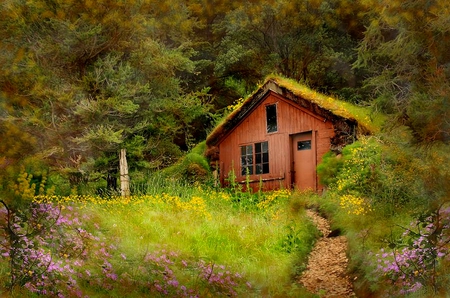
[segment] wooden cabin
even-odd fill
[[[368,132],[364,128],[359,127],[357,121],[345,112],[336,107],[335,100],[313,91],[290,80],[279,77],[271,77],[266,79],[265,83],[248,98],[243,103],[240,107],[231,113],[207,138],[207,155],[215,168],[222,186],[228,185],[231,175],[235,175],[235,181],[244,185],[250,181],[251,188],[255,191],[261,188],[265,191],[283,188],[294,188],[305,190],[321,191],[316,170],[317,164],[321,162],[323,155],[330,150],[338,152],[347,144],[353,142],[356,138],[358,130]]]

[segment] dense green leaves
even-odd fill
[[[376,99],[375,103],[386,112],[396,115],[401,124],[409,125],[417,141],[424,142],[440,140],[446,141],[450,140],[450,127],[447,121],[450,111],[448,96],[450,89],[449,70],[450,56],[448,49],[450,45],[450,30],[448,18],[450,6],[446,1],[410,0],[408,1],[374,1],[371,22],[366,32],[364,39],[359,46],[359,65],[367,68],[371,72],[366,84],[373,90]]]
[[[130,165],[136,169],[167,165],[168,161],[180,154],[176,140],[182,135],[191,136],[190,124],[208,111],[206,91],[198,90],[191,91],[183,89],[181,73],[194,73],[195,66],[191,58],[194,52],[190,45],[190,34],[196,22],[189,17],[189,12],[181,2],[144,1],[132,3],[109,1],[36,1],[29,2],[11,1],[2,5],[1,12],[4,17],[1,21],[0,34],[3,38],[0,44],[2,60],[0,86],[2,93],[2,105],[5,110],[2,116],[2,131],[13,133],[12,126],[20,123],[17,134],[36,136],[36,153],[55,148],[44,157],[54,167],[72,169],[64,173],[84,174],[98,170],[107,175],[115,174],[117,167],[117,153],[120,148],[131,148]],[[20,149],[19,145],[12,142],[8,146]],[[7,150],[2,148],[1,155],[5,155]],[[34,152],[28,149],[28,155]]]

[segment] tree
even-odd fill
[[[302,1],[291,1],[279,0],[269,1],[250,0],[246,1],[232,1],[223,6],[221,1],[217,1],[218,14],[211,14],[207,4],[200,5],[199,1],[189,1],[190,7],[195,13],[203,26],[200,36],[208,36],[208,46],[198,50],[211,63],[207,64],[208,76],[205,81],[209,82],[218,96],[216,105],[220,108],[228,105],[242,95],[242,90],[253,90],[256,84],[269,74],[275,72],[306,83],[322,91],[335,93],[344,88],[356,88],[360,86],[360,80],[352,65],[356,58],[355,48],[358,40],[362,35],[364,14],[368,8],[357,1],[314,0]]]
[[[450,105],[448,95],[450,91],[450,70],[448,66],[450,62],[450,54],[448,50],[450,43],[449,3],[445,1],[410,0],[404,1],[369,1],[372,8],[371,21],[368,27],[363,40],[359,47],[359,59],[356,67],[366,67],[370,72],[366,85],[372,90],[376,107],[394,116],[396,123],[407,125],[411,130],[417,142],[423,143],[435,141],[443,141],[448,142],[450,138]]]
[[[206,91],[198,90],[186,93],[183,87],[182,74],[194,72],[195,66],[191,59],[193,52],[190,39],[195,22],[181,1],[175,0],[170,2],[155,0],[125,3],[110,0],[90,1],[50,1],[36,0],[31,2],[9,1],[0,8],[3,17],[0,21],[0,63],[0,88],[5,111],[2,116],[3,126],[8,131],[14,122],[23,133],[34,136],[36,140],[35,148],[50,165],[67,173],[74,185],[88,178],[87,174],[97,170],[113,186],[118,167],[118,151],[123,148],[128,150],[131,168],[138,169],[164,166],[181,153],[179,147],[173,143],[182,133],[188,139],[191,123],[208,110]]]

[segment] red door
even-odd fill
[[[313,133],[311,131],[297,134],[291,136],[292,162],[292,183],[294,187],[300,190],[308,190],[306,189],[316,190],[316,157],[315,142],[313,137]]]

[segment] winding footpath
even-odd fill
[[[352,285],[349,277],[346,272],[348,263],[346,254],[347,246],[347,241],[344,236],[328,237],[331,234],[330,225],[326,219],[322,217],[317,213],[311,210],[307,210],[307,215],[311,218],[323,235],[318,241],[314,247],[309,257],[307,268],[301,276],[299,281],[312,293],[318,294],[322,297],[333,298],[356,297],[352,289]]]

